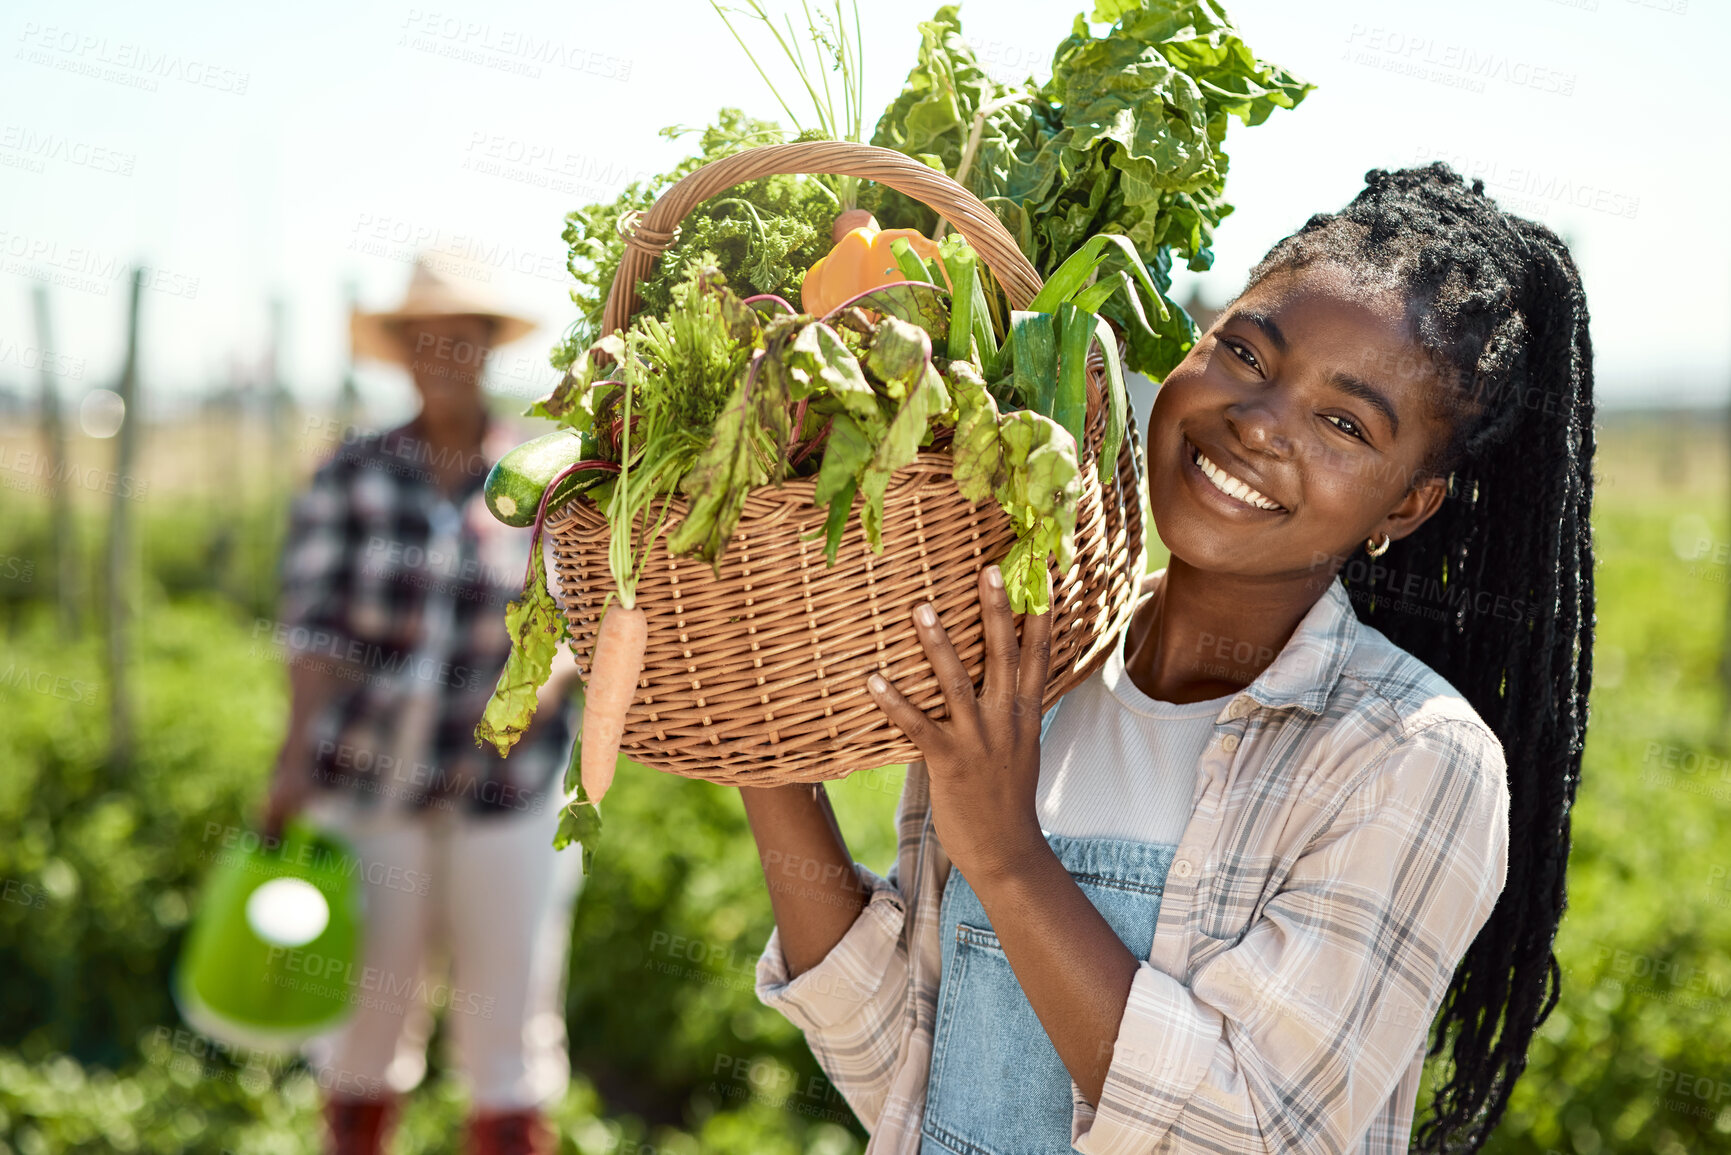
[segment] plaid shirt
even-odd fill
[[[1166,881],[1152,950],[1135,975],[1096,1112],[1073,1085],[1072,1143],[1080,1152],[1407,1152],[1428,1030],[1457,964],[1498,899],[1506,874],[1508,805],[1503,751],[1497,737],[1445,680],[1357,618],[1338,580],[1320,597],[1272,664],[1221,711],[1199,767],[1192,814]],[[855,866],[871,897],[856,923],[819,965],[789,981],[777,934],[773,934],[757,968],[757,994],[803,1030],[815,1056],[873,1136],[867,1152],[913,1155],[919,1149],[940,973],[939,907],[951,863],[932,832],[926,767],[911,763],[898,814],[899,855],[887,879]]]
[[[530,533],[500,524],[486,508],[481,488],[493,461],[513,445],[512,432],[491,421],[482,451],[464,463],[460,486],[447,503],[430,468],[441,455],[417,436],[417,424],[346,443],[323,465],[294,504],[281,563],[282,608],[275,639],[297,657],[342,679],[347,684],[314,722],[315,781],[329,789],[347,789],[364,806],[494,813],[543,810],[548,789],[566,761],[572,733],[570,712],[547,720],[504,759],[476,745],[472,733],[510,651],[503,607],[521,591]]]

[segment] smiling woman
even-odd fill
[[[1443,676],[1494,729],[1510,768],[1508,878],[1494,911],[1461,960],[1440,1006],[1431,1053],[1452,1059],[1419,1140],[1428,1151],[1482,1143],[1494,1127],[1525,1064],[1528,1044],[1561,995],[1561,974],[1552,947],[1564,906],[1571,812],[1579,782],[1593,654],[1594,562],[1589,520],[1593,481],[1593,353],[1580,277],[1567,247],[1547,226],[1498,210],[1477,179],[1469,186],[1441,162],[1393,173],[1373,169],[1363,192],[1340,214],[1317,214],[1253,269],[1248,292],[1283,277],[1350,269],[1375,294],[1404,298],[1403,342],[1368,341],[1354,348],[1355,364],[1400,414],[1414,413],[1430,429],[1416,463],[1392,421],[1380,443],[1374,423],[1366,434],[1360,484],[1396,498],[1377,526],[1399,545],[1350,590],[1359,617]],[[1334,575],[1350,552],[1342,551],[1323,564]],[[1416,606],[1404,595],[1412,588],[1428,591]],[[1415,518],[1415,500],[1431,508]]]
[[[902,798],[898,863],[886,879],[852,863],[820,787],[743,790],[778,924],[759,967],[759,996],[794,1020],[881,1150],[931,1155],[971,1151],[1408,1151],[1430,1033],[1452,1061],[1417,1137],[1420,1150],[1476,1150],[1494,1126],[1557,989],[1553,957],[1592,646],[1590,499],[1592,376],[1585,304],[1569,253],[1545,227],[1506,214],[1445,166],[1367,174],[1368,186],[1342,214],[1318,216],[1267,256],[1243,293],[1162,383],[1147,429],[1149,506],[1172,562],[1149,579],[1119,651],[1041,721],[1024,687],[1044,684],[1050,624],[1030,616],[1017,629],[991,568],[979,585],[987,653],[985,685],[976,692],[930,605],[915,609],[917,633],[945,692],[942,719],[918,711],[886,681],[870,685],[878,704],[921,750]],[[1360,546],[1427,604],[1417,612],[1341,569]],[[791,896],[772,866],[793,859],[822,867],[813,899]],[[1483,614],[1481,604],[1521,606],[1516,614]],[[1535,390],[1555,396],[1555,405],[1522,404]]]

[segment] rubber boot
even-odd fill
[[[471,1118],[469,1126],[469,1155],[555,1155],[555,1135],[539,1111],[531,1109],[513,1111],[481,1112]]]
[[[332,1098],[325,1103],[323,1112],[327,1128],[327,1140],[325,1148],[327,1155],[383,1155],[398,1105],[395,1097],[378,1099]]]

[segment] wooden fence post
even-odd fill
[[[124,411],[118,435],[116,470],[118,477],[111,506],[107,546],[107,674],[110,691],[110,770],[117,774],[129,766],[133,744],[133,714],[127,670],[129,629],[137,576],[134,558],[131,505],[137,494],[131,482],[142,416],[137,376],[139,317],[143,270],[135,267],[131,276],[126,353],[119,386]]]
[[[66,480],[66,433],[53,366],[54,354],[47,285],[39,282],[34,288],[33,299],[41,371],[39,408],[41,433],[48,462],[49,512],[52,547],[52,572],[60,626],[63,636],[74,639],[81,630],[78,602],[80,582],[75,558],[76,540]]]
[[[355,375],[355,364],[352,341],[345,330],[345,367],[339,395],[337,414],[339,447],[351,428],[359,423],[362,407]],[[347,304],[345,315],[345,327],[357,308],[358,292],[356,284],[352,279],[345,283],[345,296]]]

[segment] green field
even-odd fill
[[[221,1051],[183,1029],[167,996],[167,977],[220,829],[249,821],[287,715],[284,670],[254,638],[272,600],[270,569],[281,518],[267,482],[254,476],[218,498],[209,482],[222,463],[248,460],[232,443],[209,450],[207,470],[165,437],[152,440],[139,475],[154,483],[136,503],[142,548],[133,643],[137,739],[124,767],[109,762],[96,565],[106,497],[79,493],[80,631],[73,637],[57,623],[46,505],[17,468],[0,491],[0,718],[0,1008],[0,1152],[232,1152],[239,1155],[317,1151],[317,1086],[300,1065]],[[1731,1149],[1731,759],[1721,727],[1718,666],[1731,587],[1731,479],[1722,426],[1714,420],[1610,420],[1600,442],[1598,657],[1584,777],[1575,815],[1570,907],[1559,944],[1565,987],[1491,1151],[1698,1153]],[[857,1152],[862,1134],[789,1025],[754,1001],[750,971],[771,924],[756,860],[734,792],[646,771],[622,777],[609,799],[607,837],[577,916],[568,1014],[577,1079],[556,1113],[565,1153],[647,1155],[651,1152]],[[890,859],[899,775],[874,771],[832,788],[857,856],[880,868]],[[437,1070],[411,1104],[396,1152],[451,1151],[464,1107]],[[304,472],[309,453],[294,449],[284,473]]]

